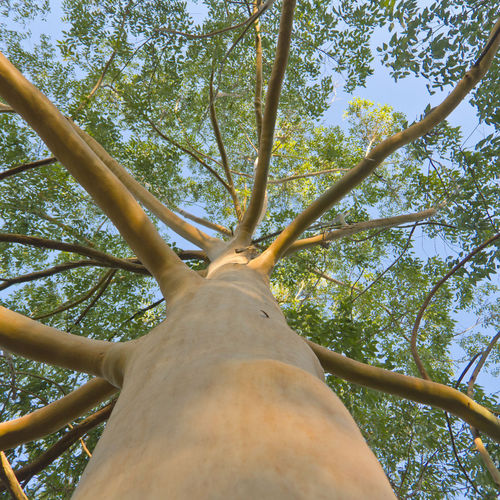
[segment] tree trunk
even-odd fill
[[[125,367],[122,391],[101,439],[74,495],[73,499],[253,499],[386,499],[394,496],[382,469],[362,437],[354,421],[338,398],[323,382],[323,372],[317,358],[302,339],[288,327],[281,311],[260,274],[240,265],[227,265],[170,303],[167,319],[146,336],[132,343]]]

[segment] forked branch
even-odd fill
[[[181,283],[188,279],[199,279],[179,258],[175,253],[163,240],[152,223],[130,193],[121,182],[79,136],[67,120],[43,94],[24,78],[21,74],[4,56],[0,54],[0,94],[30,125],[38,134],[58,159],[87,191],[108,216],[145,266],[158,281],[163,293],[170,296]]]
[[[324,370],[345,380],[370,388],[443,409],[459,417],[471,425],[479,429],[496,441],[500,443],[500,420],[489,411],[458,390],[438,383],[414,377],[404,375],[356,361],[312,342],[307,340],[309,345],[318,358]]]
[[[405,145],[426,134],[445,119],[460,103],[474,86],[481,80],[488,70],[500,43],[500,19],[494,27],[488,44],[488,48],[478,63],[473,65],[452,91],[441,104],[434,108],[421,120],[413,124],[406,129],[389,137],[370,150],[364,158],[307,208],[297,216],[269,247],[265,252],[252,262],[251,266],[269,273],[277,262],[285,253],[290,246],[310,225],[363,181],[391,154]]]
[[[60,399],[46,406],[20,418],[0,423],[0,449],[5,450],[10,449],[21,444],[35,440],[57,431],[70,422],[84,414],[112,396],[118,389],[103,379],[97,378],[92,380]]]

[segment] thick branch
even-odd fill
[[[86,418],[70,430],[58,441],[32,462],[13,472],[19,481],[27,481],[47,467],[60,456],[84,435],[97,426],[108,419],[114,406],[114,401]],[[2,490],[0,485],[0,492]]]
[[[496,34],[493,42],[479,64],[473,66],[440,105],[434,108],[420,121],[386,139],[373,148],[361,161],[307,208],[296,217],[267,250],[251,263],[252,267],[259,268],[263,271],[269,273],[288,248],[310,225],[363,181],[391,154],[405,145],[426,134],[445,119],[456,108],[469,92],[485,75],[491,63],[500,43],[500,36],[497,32],[500,25],[500,20],[498,20],[492,32]]]
[[[68,423],[84,414],[116,393],[118,389],[103,379],[97,378],[88,382],[79,388],[58,400],[25,416],[0,424],[0,449],[6,450],[27,442],[35,440],[57,431]]]
[[[103,376],[103,361],[107,353],[112,349],[115,344],[109,342],[90,339],[70,334],[42,324],[0,306],[0,347],[26,358],[98,376]]]
[[[274,133],[282,85],[287,65],[291,39],[295,6],[295,0],[283,0],[276,54],[268,86],[259,147],[258,160],[252,193],[248,208],[237,230],[237,242],[243,246],[247,245],[250,241],[262,211],[264,203],[270,162],[274,138]]]
[[[22,76],[19,72],[4,56],[0,54],[0,94],[34,129],[58,159],[87,191],[110,218],[145,266],[158,281],[164,294],[171,296],[175,289],[189,277],[193,279],[198,278],[177,256],[173,250],[163,241],[152,223],[130,193],[120,181],[78,135],[70,124],[47,98]]]
[[[420,323],[424,313],[430,302],[435,294],[443,284],[473,257],[487,246],[500,238],[500,233],[498,233],[487,240],[472,251],[449,271],[446,275],[437,282],[428,294],[423,303],[416,317],[411,336],[411,351],[415,362],[422,377],[427,380],[431,380],[426,371],[418,353],[417,346],[417,336]]]
[[[385,218],[356,223],[319,235],[295,241],[288,249],[285,254],[287,256],[295,252],[318,245],[322,245],[329,242],[364,231],[376,228],[385,228],[397,226],[406,223],[419,221],[433,216],[438,212],[434,207],[420,212]]]
[[[49,157],[44,159],[43,159],[24,164],[5,170],[0,173],[0,181],[12,176],[16,175],[24,171],[35,168],[40,166],[52,164],[57,162],[57,159],[54,157]]]
[[[329,350],[308,340],[307,342],[318,358],[324,369],[328,372],[348,381],[370,388],[443,409],[459,417],[471,425],[479,429],[500,443],[500,421],[493,414],[461,392],[448,386],[414,377],[404,375],[380,368],[371,366],[354,360]]]
[[[5,487],[9,492],[14,500],[28,500],[21,487],[8,461],[4,452],[0,450],[0,480],[4,483]]]

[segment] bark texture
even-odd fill
[[[125,364],[123,387],[106,429],[74,495],[73,499],[188,499],[207,498],[256,499],[324,499],[395,498],[383,471],[342,403],[323,382],[323,371],[315,355],[299,336],[289,328],[262,275],[242,265],[230,264],[217,269],[199,285],[179,296],[172,304],[166,320],[145,337],[135,341]]]

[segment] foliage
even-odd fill
[[[63,5],[17,0],[0,7],[3,51],[64,112],[80,124],[157,197],[171,208],[180,207],[232,229],[237,221],[227,192],[195,156],[221,173],[220,156],[209,120],[209,85],[213,71],[218,118],[237,192],[244,206],[250,195],[257,142],[253,102],[255,82],[255,33],[252,26],[198,39],[181,34],[205,34],[243,22],[250,13],[245,2],[220,2],[64,0]],[[362,233],[295,254],[278,265],[271,285],[291,327],[306,337],[357,360],[418,377],[407,341],[419,308],[434,283],[467,254],[498,231],[498,156],[497,61],[470,101],[481,121],[488,125],[488,136],[467,148],[460,128],[444,123],[422,139],[391,156],[368,181],[348,195],[309,229],[305,236],[340,227],[340,214],[347,224],[441,206],[436,218],[419,224]],[[421,75],[427,79],[430,92],[450,87],[473,62],[495,18],[493,2],[436,2],[423,8],[415,1],[360,2],[307,0],[298,3],[289,67],[280,104],[270,176],[268,210],[254,242],[260,248],[382,139],[406,126],[406,118],[387,104],[379,105],[354,97],[347,108],[345,124],[327,124],[323,119],[340,73],[349,92],[368,84],[378,56],[396,79]],[[462,469],[454,453],[443,412],[368,390],[329,376],[328,382],[350,410],[382,464],[400,498],[494,498],[495,487],[471,448],[469,431],[455,419],[452,426]],[[89,246],[127,259],[132,253],[108,220],[62,166],[56,163],[32,169],[1,181],[0,232],[27,234]],[[498,305],[494,304],[497,245],[478,254],[442,287],[426,311],[419,333],[419,352],[433,379],[451,386],[458,377],[458,367],[485,348],[498,324]],[[164,316],[164,305],[145,310],[160,297],[151,278],[118,270],[107,285],[73,307],[43,319],[43,323],[92,338],[123,341],[143,335]],[[86,377],[3,353],[0,360],[3,399],[0,411],[3,420],[28,413],[80,385]],[[106,268],[83,267],[13,286],[0,295],[4,306],[31,317],[40,316],[83,296],[105,276]],[[88,459],[79,442],[27,485],[26,492],[34,498],[68,498]],[[0,158],[4,169],[50,156],[45,146],[16,115],[0,114]],[[4,280],[75,260],[75,254],[1,242],[0,274]],[[261,17],[264,84],[268,81],[276,44],[279,9],[275,6]],[[31,461],[61,437],[59,433],[9,452],[8,457],[16,468]],[[491,408],[499,408],[492,392],[476,385],[475,399]],[[156,221],[162,235],[175,247],[185,249],[187,244]],[[61,16],[60,31],[44,35],[43,18],[53,24]],[[100,429],[84,437],[90,450],[96,443]],[[498,347],[492,352],[488,369],[494,370],[500,356]],[[494,461],[499,464],[500,452],[487,442]],[[95,93],[90,92],[101,76],[103,81]],[[460,331],[474,323],[476,327],[463,335]]]

